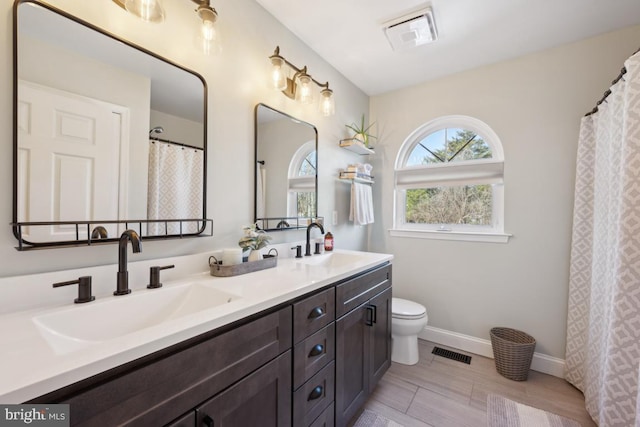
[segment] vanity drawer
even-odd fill
[[[338,285],[336,287],[336,317],[340,317],[391,286],[391,265],[388,264]]]
[[[335,423],[334,422],[335,419],[334,414],[334,403],[333,403],[323,411],[323,413],[308,427],[334,427]]]
[[[335,320],[335,292],[333,287],[311,296],[293,304],[293,342],[298,343]]]
[[[318,418],[323,412],[334,401],[335,367],[335,363],[331,362],[294,393],[293,398],[293,426],[308,426]]]
[[[310,378],[320,369],[335,358],[335,323],[333,323],[312,335],[305,340],[295,345],[294,349],[293,376],[293,386],[294,390],[300,387],[306,381]]]

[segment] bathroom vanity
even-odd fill
[[[170,314],[169,320],[117,337],[108,335],[110,318],[94,326],[97,332],[104,325],[103,340],[74,348],[46,337],[38,323],[45,316],[63,316],[85,308],[77,306],[35,311],[0,317],[0,325],[7,319],[15,323],[22,316],[34,330],[23,331],[34,341],[26,344],[27,349],[40,349],[40,355],[29,354],[28,359],[41,361],[34,371],[38,381],[18,387],[19,375],[13,375],[14,393],[5,388],[0,395],[32,403],[70,403],[72,425],[138,425],[207,426],[211,425],[344,426],[356,414],[390,364],[391,348],[391,255],[346,251],[301,259],[281,259],[276,268],[241,276],[222,278],[202,274],[185,281],[166,282],[161,290],[134,290],[133,294],[119,297],[104,296],[104,306],[138,300],[141,316],[145,314],[144,299],[151,301],[163,292],[178,292],[187,285],[201,303],[208,298],[206,292],[213,289],[235,296],[226,303],[210,308],[195,306],[196,302],[185,299],[181,306],[182,315]],[[1,357],[2,375],[19,368],[20,350]],[[99,306],[101,297],[85,305],[87,310]],[[99,349],[112,348],[101,358]],[[120,341],[124,347],[114,351]],[[87,376],[76,380],[79,372]],[[119,314],[127,316],[124,307]],[[136,336],[137,345],[131,343]]]

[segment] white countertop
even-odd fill
[[[52,281],[71,280],[82,274],[105,275],[106,270],[112,278],[113,266],[29,276],[1,279],[9,289],[13,304],[21,310],[0,315],[0,404],[21,403],[86,378],[264,310],[391,260],[394,256],[386,254],[337,250],[336,253],[358,255],[352,263],[333,266],[312,265],[304,264],[307,259],[279,258],[277,267],[239,276],[224,278],[210,276],[208,270],[169,280],[162,279],[164,285],[161,290],[148,290],[142,285],[131,286],[133,293],[125,296],[112,296],[109,292],[95,292],[96,301],[85,304],[73,304],[77,285],[64,292],[65,302],[60,302],[59,294],[55,294],[56,300],[47,305],[42,299],[35,301],[32,308],[18,298],[30,299],[28,288],[49,289]],[[236,295],[240,298],[228,303],[162,322],[115,338],[93,342],[77,350],[64,352],[51,346],[34,321],[34,317],[71,310],[79,310],[88,305],[114,303],[127,298],[144,304],[146,294],[181,286],[189,283],[194,283]],[[153,265],[164,265],[176,261],[176,271],[180,261],[193,262],[193,256],[153,261]],[[134,277],[145,277],[150,261],[140,265]],[[103,318],[94,325],[97,331],[109,322],[110,318]],[[201,258],[206,258],[205,254],[198,254],[198,265],[206,266]],[[22,286],[23,292],[15,290]],[[115,277],[112,284],[115,290]]]

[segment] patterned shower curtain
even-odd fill
[[[611,93],[599,107],[597,112],[582,119],[578,146],[567,331],[566,364],[566,379],[584,392],[587,411],[600,426],[640,427],[640,395],[638,390],[640,355],[640,52],[625,61],[626,74],[610,89]]]
[[[189,148],[158,141],[150,141],[149,148],[149,165],[147,213],[148,219],[194,219],[203,218],[203,177],[204,153],[202,149]],[[147,228],[148,235],[165,235],[165,223],[150,223]],[[198,231],[198,226],[202,224],[184,222],[182,226],[182,233],[193,233]],[[180,234],[180,223],[170,221],[167,225],[167,234]]]

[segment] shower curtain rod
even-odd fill
[[[203,148],[198,147],[178,142],[160,138],[154,137],[150,137],[150,140],[155,141],[157,141],[171,144],[176,145],[187,148],[190,148],[198,150],[203,150]]]
[[[589,112],[584,115],[585,118],[591,115],[597,113],[599,105],[606,101],[607,97],[611,94],[611,89],[607,89],[609,90],[605,91],[601,99],[597,102],[595,107]],[[614,85],[620,81],[627,72],[626,67],[623,67],[620,72],[618,76],[613,80],[610,87],[614,86]],[[631,55],[632,56],[640,52],[640,48]]]

